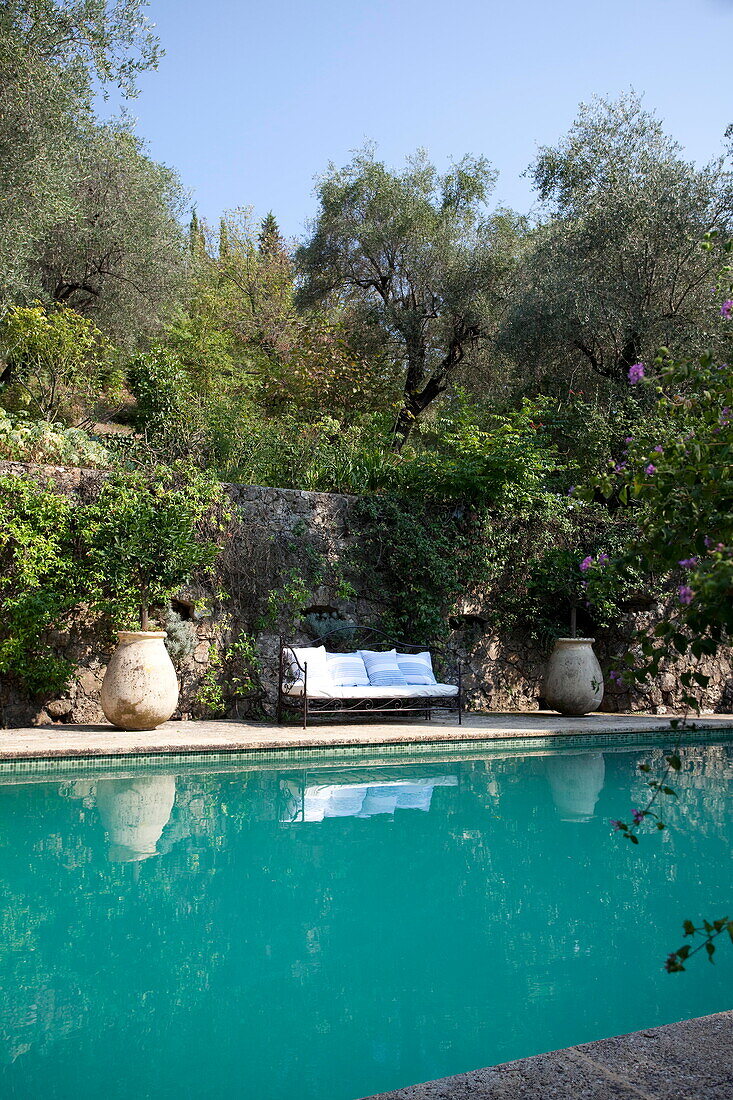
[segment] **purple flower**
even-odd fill
[[[619,671],[615,670],[611,670],[609,674],[611,680],[617,683],[620,683],[622,679],[622,675]]]
[[[720,310],[721,316],[725,319],[730,319],[731,315],[733,312],[733,300],[729,299],[724,301],[722,305]]]
[[[642,363],[638,363],[630,366],[628,373],[628,381],[633,385],[641,381],[645,376],[645,369]],[[733,308],[733,302],[731,302],[731,308]]]
[[[693,568],[697,566],[699,562],[699,558],[696,556],[688,558],[679,560],[678,564],[684,568]]]
[[[617,473],[622,473],[626,469],[628,464],[625,460],[624,462],[615,464],[614,471]]]
[[[650,476],[656,473],[657,468],[650,462],[646,467],[644,471],[646,475]]]
[[[634,822],[634,824],[639,825],[643,820],[645,816],[645,811],[639,809],[635,809],[632,814]]]
[[[692,601],[694,597],[693,589],[688,585],[682,585],[678,587],[678,597],[681,604],[685,605],[689,605]]]
[[[620,821],[615,819],[611,819],[610,823],[614,830],[615,831],[620,831],[623,827],[623,823]]]
[[[664,448],[660,445],[658,445],[654,447],[654,451],[657,453],[664,453]]]
[[[730,421],[731,415],[731,411],[729,407],[724,407],[721,412],[720,416],[720,420],[722,424],[727,425]]]
[[[585,573],[590,569],[593,564],[593,558],[589,555],[581,561],[579,567],[581,571]]]
[[[574,485],[569,488],[569,489],[566,496],[570,497],[574,495],[575,487]]]
[[[609,556],[605,553],[601,553],[596,561],[600,565],[606,564],[609,560]]]
[[[626,437],[624,441],[627,445],[632,443],[634,437],[632,436],[628,436],[630,437]]]

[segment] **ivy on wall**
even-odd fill
[[[88,626],[101,620],[110,628],[135,628],[138,614],[150,606],[165,608],[169,600],[194,573],[210,566],[217,552],[216,535],[224,530],[222,521],[211,522],[211,512],[222,497],[220,486],[208,479],[162,468],[147,474],[121,472],[104,479],[92,499],[79,500],[30,477],[0,477],[0,673],[13,679],[32,694],[62,692],[71,674],[71,663],[55,655],[54,632],[65,632],[80,615]]]

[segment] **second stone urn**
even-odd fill
[[[601,669],[592,647],[595,638],[558,638],[546,668],[544,694],[548,707],[564,715],[579,716],[596,711],[600,706],[603,696],[603,681]]]
[[[120,631],[118,635],[119,644],[108,665],[101,688],[101,706],[106,717],[113,725],[126,730],[152,730],[170,718],[176,708],[179,691],[176,673],[164,643],[166,631]]]

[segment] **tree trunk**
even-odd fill
[[[421,389],[409,388],[410,372],[405,386],[403,405],[398,414],[394,428],[392,446],[394,451],[399,453],[407,441],[419,417],[424,411],[446,388],[448,380],[464,357],[466,343],[477,336],[477,331],[462,331],[452,339],[446,354],[439,365]]]

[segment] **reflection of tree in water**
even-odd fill
[[[185,1045],[211,1052],[224,1074],[246,1064],[251,1094],[318,1096],[326,1088],[323,1051],[344,1048],[353,1064],[400,1066],[429,1033],[439,988],[443,1048],[460,1050],[476,1035],[497,1060],[534,1048],[539,1007],[575,996],[567,977],[569,944],[578,961],[620,925],[636,936],[640,915],[673,873],[684,878],[686,865],[632,852],[609,837],[608,818],[619,812],[618,793],[598,792],[599,766],[592,754],[573,754],[578,789],[597,800],[594,817],[581,827],[563,821],[559,806],[573,770],[547,768],[551,758],[513,756],[407,770],[406,778],[455,772],[459,786],[434,788],[429,811],[285,824],[282,816],[298,784],[345,783],[352,771],[260,771],[176,777],[174,803],[170,776],[144,776],[150,786],[129,787],[140,780],[102,779],[95,784],[40,784],[0,788],[0,886],[2,906],[0,956],[0,1039],[2,1055],[28,1086],[43,1090],[42,1065],[35,1056],[55,1042],[62,1053],[72,1038],[105,1054],[111,1020],[135,1038],[135,1065],[158,1066],[162,1049],[180,1035],[178,1057],[194,1089],[198,1082]],[[693,792],[693,814],[707,820],[708,845],[684,849],[722,860],[731,854],[723,809],[732,773],[730,749],[692,748],[687,753],[680,786]],[[607,753],[605,774],[633,799],[638,788],[635,755]],[[132,789],[147,790],[148,817],[141,811],[142,838],[125,809]],[[623,966],[603,974],[608,1003],[624,998]],[[107,860],[109,840],[154,857],[127,863]],[[276,1044],[306,1034],[310,1042],[296,1055],[276,1057]],[[508,1027],[501,1025],[503,1006],[521,997],[527,1007]],[[363,783],[399,773],[397,768],[356,772]],[[610,871],[619,880],[615,900],[606,904]],[[644,943],[653,968],[655,946]],[[682,845],[661,835],[660,844]]]

